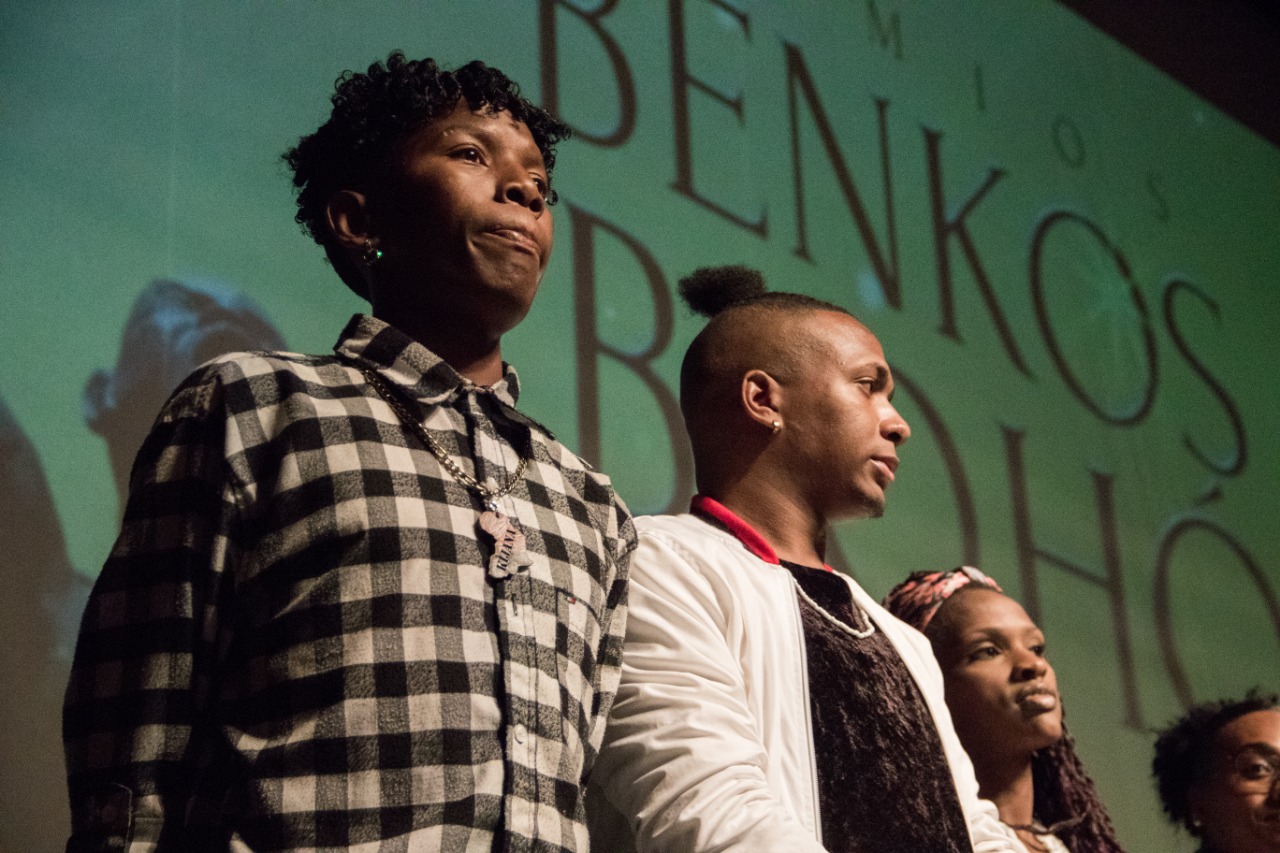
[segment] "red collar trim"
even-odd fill
[[[712,498],[702,495],[695,495],[691,502],[691,513],[712,519],[721,525],[737,539],[753,555],[765,562],[774,565],[780,565],[781,561],[772,547],[753,527],[722,504]],[[829,565],[823,565],[827,571],[835,571]]]

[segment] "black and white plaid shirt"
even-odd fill
[[[74,825],[70,850],[305,850],[586,851],[582,785],[594,761],[618,679],[625,618],[625,578],[636,539],[628,512],[609,482],[513,407],[518,388],[513,370],[493,388],[476,387],[422,346],[375,318],[356,317],[331,357],[244,353],[219,359],[192,376],[171,398],[138,457],[121,535],[96,585],[82,625],[63,718]],[[493,542],[477,528],[479,499],[448,473],[367,382],[356,365],[372,368],[425,417],[425,425],[463,471],[501,486],[525,454],[528,469],[500,507],[523,528],[532,565],[498,581],[486,575]]]

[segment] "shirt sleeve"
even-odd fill
[[[230,432],[222,410],[222,390],[214,372],[194,376],[168,401],[135,461],[121,533],[95,585],[83,617],[64,706],[63,729],[73,829],[67,851],[182,849],[182,826],[201,745],[197,735],[208,696],[218,628],[218,601],[224,590],[225,567],[235,559],[236,491],[224,451]]]
[[[825,848],[771,792],[765,774],[766,750],[748,705],[744,675],[726,636],[725,615],[713,589],[682,554],[658,538],[642,536],[632,568],[628,620],[622,678],[593,781],[623,819],[604,822],[605,832],[632,832],[616,849],[632,841],[638,851],[723,851],[727,853],[817,853]]]
[[[628,590],[630,569],[637,542],[633,521],[627,509],[619,504],[616,508],[615,515],[619,526],[613,580],[606,598],[606,615],[601,628],[600,646],[597,657],[599,664],[596,671],[596,694],[598,698],[589,741],[590,749],[587,765],[589,771],[602,745],[608,719],[620,681],[625,634],[629,612]]]

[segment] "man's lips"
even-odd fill
[[[883,474],[887,483],[892,483],[895,479],[895,472],[898,465],[898,459],[893,456],[877,456],[870,459],[876,468]]]

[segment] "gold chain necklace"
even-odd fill
[[[479,482],[456,465],[447,452],[426,429],[424,425],[412,415],[382,378],[371,369],[360,367],[361,371],[374,389],[406,426],[410,427],[427,446],[440,463],[455,479],[479,495],[486,509],[498,513],[497,499],[509,494],[523,476],[527,463],[527,458],[520,454],[517,469],[508,481],[498,490],[491,489],[488,485]]]
[[[414,417],[380,375],[368,368],[356,365],[381,399],[386,402],[399,419],[420,438],[446,471],[464,486],[479,495],[486,510],[480,514],[479,526],[494,539],[494,552],[489,562],[489,575],[496,579],[503,579],[533,563],[526,549],[526,539],[516,521],[501,512],[498,500],[511,492],[524,475],[528,459],[520,453],[516,470],[503,486],[496,490],[480,482],[457,466],[446,451],[430,434],[420,420]]]

